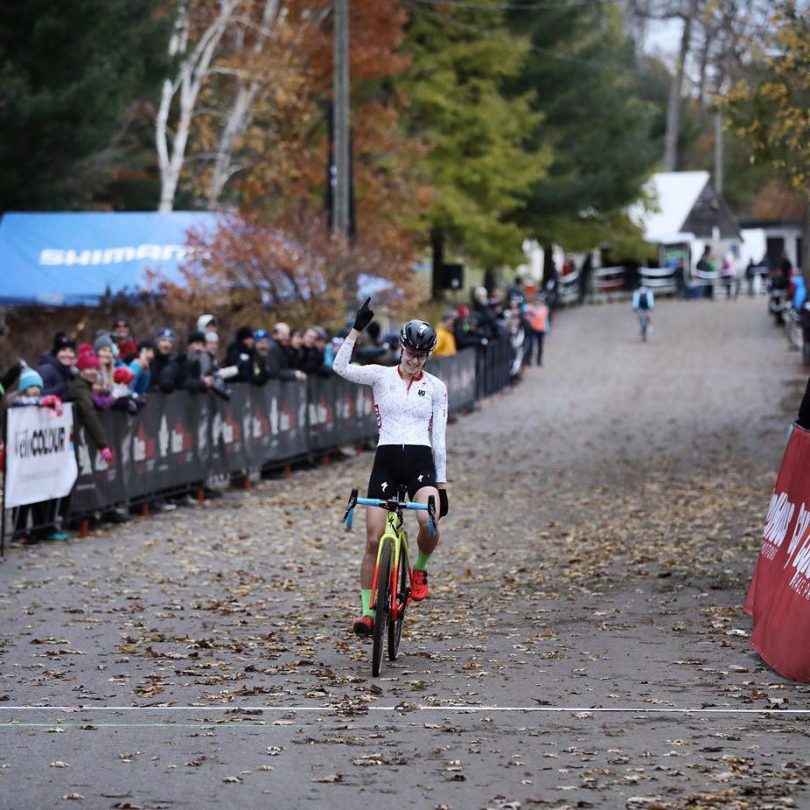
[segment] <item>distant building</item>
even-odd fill
[[[744,241],[744,258],[747,264],[749,257],[756,264],[762,264],[769,268],[777,267],[784,251],[794,267],[801,267],[802,243],[802,225],[801,221],[779,220],[744,220],[742,230]]]
[[[672,268],[681,262],[687,284],[696,277],[695,267],[707,245],[718,261],[729,255],[733,256],[737,272],[739,272],[743,254],[743,235],[737,218],[711,183],[710,174],[705,171],[663,172],[653,175],[645,186],[645,192],[652,210],[639,203],[630,209],[630,217],[643,228],[645,240],[659,249],[659,266]]]

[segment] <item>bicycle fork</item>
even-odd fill
[[[370,604],[376,604],[377,590],[379,582],[380,564],[385,544],[391,542],[391,564],[389,570],[390,592],[392,596],[390,608],[391,612],[390,619],[396,621],[400,611],[400,607],[405,605],[408,599],[409,593],[400,594],[398,590],[398,582],[401,566],[408,563],[407,554],[402,553],[403,540],[399,537],[399,532],[393,524],[394,517],[389,517],[386,529],[379,543],[373,576],[370,599]]]

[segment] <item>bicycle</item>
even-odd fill
[[[645,310],[639,310],[638,315],[642,342],[646,342],[649,328],[650,320],[649,313]]]
[[[373,577],[370,602],[375,608],[372,651],[372,674],[375,678],[380,674],[385,638],[387,632],[387,648],[389,661],[395,661],[398,655],[406,608],[410,602],[411,569],[407,536],[403,522],[403,509],[428,511],[428,529],[431,535],[436,531],[436,517],[434,496],[430,496],[427,504],[406,501],[407,491],[405,487],[400,487],[396,498],[385,500],[358,497],[358,489],[352,490],[343,520],[347,531],[352,527],[354,509],[357,505],[379,507],[387,510],[386,527],[380,539]]]

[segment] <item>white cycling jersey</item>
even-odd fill
[[[334,357],[333,368],[334,372],[351,381],[372,386],[375,409],[379,431],[379,445],[425,445],[432,448],[437,483],[446,482],[446,457],[445,438],[448,399],[446,386],[440,379],[424,371],[408,382],[402,377],[398,366],[367,365],[363,366],[350,363],[355,340],[347,337]]]

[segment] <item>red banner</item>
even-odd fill
[[[810,432],[794,425],[780,468],[764,527],[760,554],[749,589],[744,608],[753,618],[754,628],[750,644],[778,674],[797,681],[810,681]]]

